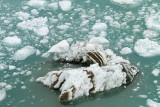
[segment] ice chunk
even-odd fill
[[[154,76],[158,76],[160,73],[160,69],[154,69],[152,72],[152,73]]]
[[[19,18],[17,19],[23,20],[27,20],[30,16],[30,14],[25,12],[19,11],[21,12],[16,12],[15,15]]]
[[[6,98],[6,92],[3,88],[1,91],[0,89],[0,102]]]
[[[126,8],[133,8],[138,6],[142,4],[143,2],[143,0],[110,0],[112,3],[122,6]]]
[[[135,44],[134,48],[135,52],[141,56],[146,57],[151,57],[155,56],[160,55],[160,45],[156,42],[152,41],[147,38],[145,39],[139,39]]]
[[[62,41],[55,45],[51,47],[51,48],[48,52],[52,53],[55,52],[65,52],[69,50],[69,43],[65,40]]]
[[[14,70],[16,67],[17,66],[9,65],[9,70]]]
[[[6,45],[13,46],[20,45],[22,40],[17,37],[18,36],[15,36],[11,37],[5,37],[3,40],[3,41]]]
[[[96,31],[97,32],[106,31],[107,30],[107,26],[106,23],[95,23],[95,25],[93,25],[92,30]]]
[[[110,0],[113,2],[121,4],[135,4],[135,1],[137,0]]]
[[[160,103],[158,103],[150,99],[147,100],[147,105],[150,107],[160,107]]]
[[[40,36],[44,36],[48,34],[49,32],[49,30],[47,24],[46,24],[48,20],[47,17],[42,18],[44,17],[38,17],[40,18],[35,18],[31,20],[24,21],[17,24],[17,27],[23,30],[33,30],[36,34]]]
[[[154,38],[159,36],[158,32],[157,32],[153,30],[146,30],[143,32],[143,36],[146,38]]]
[[[47,6],[47,1],[43,0],[30,0],[28,3],[29,6],[36,8],[45,8],[43,7]]]
[[[49,32],[49,31],[48,27],[42,27],[38,29],[37,29],[32,30],[38,35],[42,36],[46,36]]]
[[[32,9],[31,12],[31,14],[36,15],[40,14],[39,13],[36,9]]]
[[[132,51],[129,47],[125,47],[121,49],[120,53],[126,55],[124,54],[128,54],[132,53]]]
[[[158,14],[156,14],[156,15],[148,17],[147,19],[146,17],[146,26],[151,29],[154,29],[160,31],[160,15]]]
[[[67,11],[71,9],[71,5],[72,5],[71,1],[59,1],[59,5],[63,11]]]
[[[57,2],[53,2],[55,3],[48,4],[48,7],[53,10],[57,10],[58,8],[58,3]]]
[[[94,37],[89,40],[90,43],[103,44],[108,45],[109,43],[109,41],[103,37]]]
[[[35,53],[37,51],[33,48],[35,47],[30,46],[26,46],[21,49],[15,52],[14,56],[13,57],[14,60],[24,60]]]

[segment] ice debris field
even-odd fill
[[[90,106],[102,104],[101,106],[107,105],[112,106],[117,106],[134,105],[130,107],[160,107],[160,1],[156,0],[100,0],[47,0],[0,0],[0,82],[0,106],[5,107],[18,107],[24,105],[40,106],[51,105],[61,106],[58,99],[63,102],[63,100],[71,101],[64,106],[86,106],[90,103]],[[129,67],[132,65],[136,66],[139,72],[137,76],[136,75],[130,85],[125,84],[127,76],[125,75],[129,75],[130,79],[136,74],[135,72],[131,75],[121,72],[123,67],[120,63],[126,61]],[[88,58],[95,63],[92,53],[87,53],[87,50],[94,50],[99,53],[103,60],[97,62],[103,66],[94,64],[87,67],[76,63],[80,61],[87,62],[87,57]],[[60,88],[61,95],[56,91],[46,88],[44,85],[54,88]],[[103,57],[112,53],[110,60],[106,61]],[[57,78],[61,78],[61,80],[55,84],[53,84]],[[97,94],[91,94],[90,91],[94,87],[93,93],[98,92]],[[115,60],[118,56],[122,60]],[[104,83],[100,86],[98,82]],[[36,82],[41,82],[45,85],[40,84]],[[115,75],[115,78],[109,75]],[[93,73],[94,77],[90,78]],[[112,54],[115,58],[111,58]],[[65,77],[67,81],[63,81]],[[72,101],[73,100],[79,98],[78,100]],[[115,88],[117,89],[110,90],[110,89]],[[82,44],[87,47],[81,46]],[[52,73],[56,72],[53,76]]]

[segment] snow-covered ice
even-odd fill
[[[13,46],[20,45],[22,41],[21,39],[16,36],[12,36],[14,37],[5,37],[3,40],[3,41],[6,45]]]
[[[30,46],[26,46],[21,49],[15,52],[14,56],[13,57],[14,60],[24,60],[35,53],[37,51],[33,48],[35,47]]]
[[[95,25],[93,25],[92,30],[97,32],[106,31],[107,29],[107,24],[105,23],[95,23]]]
[[[128,54],[132,53],[132,51],[129,47],[125,47],[121,49],[120,53],[126,55],[124,54]]]
[[[155,56],[160,55],[160,45],[156,42],[152,41],[147,38],[143,39],[139,39],[135,44],[134,49],[137,54],[144,57],[151,57]]]
[[[75,62],[79,60],[79,64],[82,59],[86,61],[91,59],[94,63],[92,64],[88,67],[84,67],[73,69],[71,69],[71,68],[58,71],[53,71],[49,72],[46,76],[42,77],[40,77],[35,81],[40,82],[41,82],[45,85],[55,89],[60,89],[61,93],[60,98],[59,96],[60,102],[64,102],[73,100],[84,95],[88,96],[91,93],[95,93],[100,91],[109,90],[114,88],[119,87],[123,84],[129,83],[131,82],[138,71],[136,67],[132,66],[131,66],[129,61],[124,59],[121,57],[115,55],[110,49],[105,50],[104,51],[102,45],[94,44],[92,43],[78,42],[75,44],[71,45],[70,50],[67,51],[69,52],[59,54],[60,59],[67,61],[71,62],[69,61]],[[83,57],[87,56],[87,58]]]
[[[55,45],[51,47],[49,51],[48,50],[49,53],[58,52],[58,53],[61,52],[65,52],[69,50],[69,43],[65,40],[62,41]]]
[[[59,1],[59,5],[63,11],[69,11],[71,8],[72,2],[70,1]]]

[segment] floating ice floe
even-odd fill
[[[0,82],[0,102],[4,100],[6,97],[7,96],[6,91],[13,89],[12,88],[12,86],[4,82]]]
[[[37,51],[33,48],[35,47],[30,46],[26,46],[21,49],[15,52],[14,56],[13,57],[14,60],[24,60],[35,53]]]
[[[22,40],[17,37],[18,36],[15,36],[11,37],[6,37],[3,39],[3,43],[7,44],[5,45],[13,46],[20,45],[22,41]]]
[[[69,43],[65,40],[62,41],[55,45],[51,47],[51,49],[47,52],[51,53],[56,52],[60,53],[59,52],[63,53],[61,52],[67,52],[69,49]]]
[[[153,30],[146,30],[143,32],[143,36],[146,38],[155,38],[159,36],[158,32],[157,32]]]
[[[151,57],[155,56],[160,55],[160,45],[156,42],[152,41],[147,38],[145,39],[139,39],[135,44],[134,49],[137,54],[144,57]]]
[[[45,0],[30,0],[28,3],[29,6],[36,8],[43,8],[47,6],[47,1]]]
[[[106,31],[107,29],[107,24],[105,23],[95,23],[95,25],[93,25],[92,30],[97,32]]]
[[[72,2],[70,1],[59,1],[59,5],[62,10],[65,11],[69,11],[71,8]]]
[[[30,16],[30,14],[25,12],[19,11],[21,12],[16,12],[15,15],[16,17],[17,15],[18,19],[23,20],[27,20]]]
[[[160,32],[160,15],[158,14],[156,14],[156,15],[148,17],[147,19],[146,17],[146,25],[148,28],[156,30]]]
[[[152,73],[154,76],[158,76],[160,73],[160,69],[154,69],[152,72]]]
[[[147,105],[150,107],[160,107],[160,103],[158,103],[150,99],[147,100]]]
[[[48,4],[48,7],[53,10],[57,10],[58,8],[58,3],[57,2],[53,2],[55,3]]]
[[[36,9],[32,9],[31,12],[32,15],[38,15],[39,13]]]
[[[3,88],[2,91],[0,88],[0,102],[3,101],[6,97],[6,92]]]
[[[40,77],[35,81],[40,82],[49,87],[54,89],[58,89],[62,92],[59,98],[60,102],[65,102],[73,100],[80,97],[84,95],[87,96],[91,94],[91,93],[95,93],[101,91],[109,90],[131,82],[138,71],[136,67],[132,66],[131,66],[129,61],[124,59],[121,57],[115,55],[110,49],[105,50],[104,51],[102,45],[94,44],[93,43],[77,42],[78,43],[72,45],[68,51],[69,52],[58,54],[60,60],[63,60],[71,62],[77,62],[81,63],[88,62],[91,64],[89,67],[83,67],[75,69],[66,69],[58,71],[54,71],[47,73],[47,75],[43,77]]]
[[[121,49],[120,53],[125,55],[128,54],[132,53],[132,51],[129,47],[125,47]]]
[[[113,3],[127,8],[131,8],[139,6],[141,3],[142,5],[143,0],[109,0]]]
[[[109,43],[109,41],[103,37],[94,37],[89,40],[90,43],[103,44],[108,45]]]
[[[47,17],[42,18],[44,17],[38,17],[40,18],[35,18],[31,20],[27,20],[19,23],[18,22],[17,27],[23,30],[30,30],[34,31],[37,35],[42,36],[44,36],[48,34],[49,32],[49,30],[47,24],[46,24],[48,20]]]

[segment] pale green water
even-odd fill
[[[150,2],[146,0],[140,5],[134,8],[125,7],[126,8],[112,4],[109,0],[91,0],[89,3],[84,0],[72,0],[72,8],[69,12],[64,12],[60,9],[53,11],[47,8],[39,11],[39,15],[34,17],[45,17],[59,20],[56,22],[52,22],[50,19],[48,22],[50,33],[46,38],[49,38],[47,44],[41,44],[40,41],[43,37],[36,36],[33,32],[20,30],[16,27],[17,23],[21,21],[14,16],[15,12],[23,11],[29,13],[33,9],[30,7],[25,10],[21,8],[27,5],[26,4],[27,0],[0,0],[0,25],[1,31],[6,31],[0,33],[0,52],[6,53],[7,55],[3,57],[0,57],[0,63],[7,65],[15,65],[16,67],[22,69],[10,70],[6,69],[0,71],[0,82],[5,82],[8,84],[12,85],[12,89],[6,92],[7,94],[6,98],[0,103],[0,107],[61,107],[65,106],[70,107],[112,107],[138,107],[141,105],[147,107],[146,103],[147,99],[151,99],[155,101],[160,102],[160,95],[157,94],[158,90],[157,86],[160,85],[159,77],[154,77],[151,73],[156,66],[157,62],[160,61],[159,56],[151,58],[144,58],[139,56],[135,53],[133,49],[135,43],[139,38],[143,38],[143,31],[147,29],[145,25],[145,19],[144,15],[141,15],[137,12],[141,10],[143,6],[148,8],[144,10],[144,14],[150,15],[153,8],[156,12],[160,11],[160,0],[153,0]],[[92,36],[98,36],[98,34],[91,34],[91,29],[94,24],[96,20],[102,22],[106,22],[108,26],[107,33],[106,37],[110,42],[109,48],[113,50],[116,54],[122,56],[127,59],[134,65],[139,65],[138,68],[140,72],[136,77],[132,83],[125,88],[123,86],[112,90],[107,92],[102,92],[78,99],[76,101],[64,104],[59,104],[58,97],[61,92],[51,90],[41,84],[35,82],[35,79],[46,74],[48,72],[52,70],[59,70],[64,68],[71,67],[75,68],[81,65],[76,65],[57,62],[52,61],[52,55],[48,58],[43,58],[39,56],[33,55],[23,61],[13,61],[11,58],[17,50],[27,45],[30,45],[38,49],[43,53],[45,52],[53,45],[64,39],[72,38],[74,43],[77,41],[87,41]],[[15,35],[22,39],[23,44],[15,48],[9,47],[3,44],[1,40],[5,37],[9,36],[9,32],[17,32]],[[116,28],[110,25],[104,18],[104,16],[111,16],[115,19],[120,23],[127,22],[128,28]],[[119,52],[121,48],[126,46],[130,47],[133,51],[131,55],[121,55]],[[65,23],[71,23],[70,28],[65,31],[57,29],[56,26]],[[26,76],[24,74],[16,76],[12,76],[13,72],[20,72],[25,71],[32,71],[32,75]],[[124,39],[127,38],[134,38],[132,43],[126,41],[120,45],[119,44],[120,39]],[[125,13],[129,11],[133,11],[133,17],[127,18]],[[136,32],[133,29],[133,25],[140,25],[140,31]],[[89,20],[88,24],[84,26],[80,26],[83,20]],[[147,98],[140,98],[139,95],[147,95]],[[8,24],[3,22],[6,20],[12,21]],[[153,39],[160,43],[159,37]],[[157,84],[152,83],[154,80],[158,80]],[[159,6],[153,6],[156,2]],[[24,89],[20,88],[23,86],[27,87]],[[136,20],[137,17],[140,20]],[[34,80],[31,83],[30,80]]]

